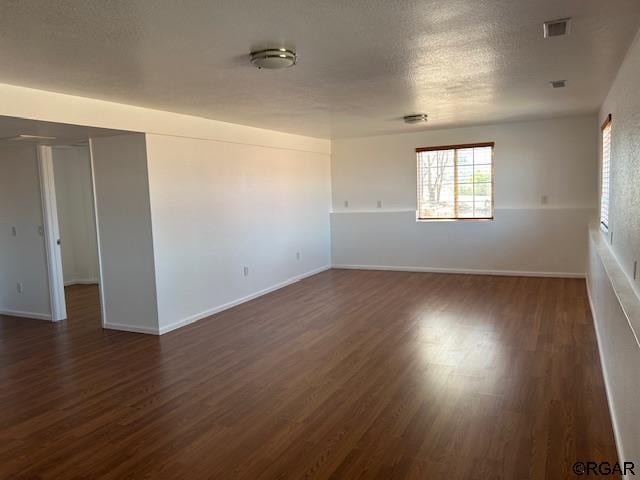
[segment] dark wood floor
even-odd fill
[[[101,330],[96,287],[77,286],[68,291],[70,320],[58,324],[0,316],[0,478],[69,478],[256,479],[341,478],[482,479],[575,478],[569,469],[576,460],[616,461],[616,455],[592,323],[583,280],[500,277],[331,270],[161,337]]]

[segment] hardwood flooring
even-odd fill
[[[59,324],[0,316],[0,478],[321,479],[572,479],[571,466],[576,460],[617,461],[593,326],[583,280],[331,270],[161,337],[100,329],[97,287],[78,286],[68,290],[69,320]]]

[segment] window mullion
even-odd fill
[[[458,150],[454,148],[454,218],[459,218],[458,195]]]

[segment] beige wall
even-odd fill
[[[166,331],[191,322],[258,294],[330,266],[330,244],[329,221],[330,193],[329,155],[315,152],[159,135],[146,135],[157,288],[161,331]],[[248,269],[248,276],[243,275],[245,265]]]

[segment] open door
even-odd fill
[[[50,295],[51,317],[53,321],[59,321],[67,318],[60,239],[54,177],[52,148],[49,146],[39,145],[37,149],[39,174],[41,187],[44,235]]]

